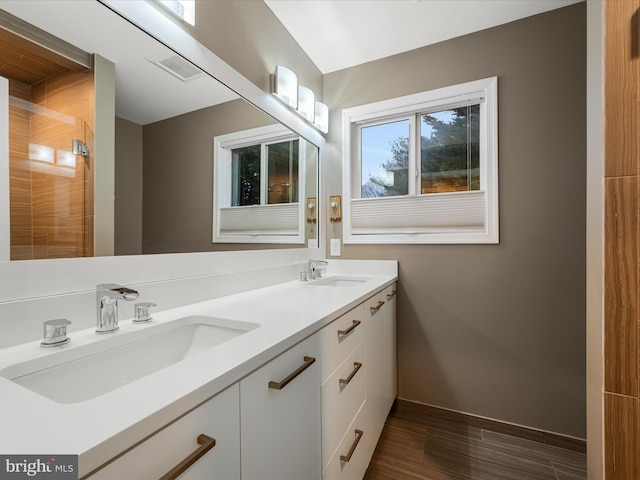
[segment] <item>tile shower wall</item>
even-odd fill
[[[607,0],[605,7],[605,225],[604,376],[605,473],[607,479],[638,479],[640,471],[638,457],[639,451],[638,324],[638,209],[639,98],[638,93],[639,81],[638,12],[640,8],[640,0]]]
[[[71,155],[72,139],[76,138],[88,142],[90,153],[94,151],[92,142],[93,120],[93,73],[89,71],[83,73],[71,72],[58,73],[32,86],[14,80],[10,80],[10,94],[14,99],[10,108],[11,260],[17,260],[93,256],[93,170],[88,167],[94,162],[84,162],[82,157]],[[33,158],[30,149],[38,146],[50,149],[52,157],[49,161]],[[75,161],[75,165],[61,163],[60,153],[68,155]]]

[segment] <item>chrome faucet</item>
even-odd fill
[[[308,273],[309,279],[314,279],[321,278],[323,269],[324,271],[329,263],[325,260],[320,260],[308,259]]]
[[[118,300],[121,299],[129,301],[135,300],[140,294],[135,290],[115,284],[101,284],[96,286],[97,314],[97,322],[96,333],[102,334],[114,332],[118,330]]]

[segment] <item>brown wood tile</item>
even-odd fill
[[[637,297],[638,287],[637,283],[638,215],[638,183],[636,177],[605,179],[605,271],[605,326],[604,330],[605,342],[605,391],[634,396],[638,394],[638,372],[637,364],[638,352]]]
[[[605,69],[606,73],[605,86],[605,116],[607,120],[605,128],[605,177],[636,175],[638,171],[638,132],[640,128],[637,112],[638,92],[638,42],[636,13],[640,7],[640,0],[607,0],[605,4]]]
[[[503,434],[495,431],[483,430],[482,435],[483,441],[501,448],[503,451],[508,452],[515,456],[522,456],[539,461],[557,462],[580,467],[586,465],[586,454],[573,451],[574,450],[565,449],[538,442]]]
[[[607,479],[618,479],[625,480],[638,479],[640,472],[638,464],[638,450],[639,444],[638,437],[639,433],[638,426],[638,399],[631,397],[605,393],[605,473]]]
[[[511,431],[514,427],[491,420],[480,419],[494,429],[490,430],[465,423],[480,421],[476,417],[399,400],[391,411],[364,480],[586,480],[586,454],[546,444],[540,440],[542,432],[532,431],[525,435],[536,439],[518,437],[494,431],[502,429]],[[424,446],[422,457],[418,456],[416,450],[422,442]],[[530,430],[519,426],[518,431]]]
[[[587,471],[585,466],[580,467],[573,465],[567,465],[560,463],[552,462],[552,465],[555,471],[558,480],[587,480]]]
[[[45,144],[57,151],[70,151],[73,138],[90,140],[93,152],[93,73],[66,72],[54,75],[48,74],[46,80],[32,86],[15,81],[11,82],[11,92],[20,98],[54,111],[64,114],[65,118],[61,119],[14,107],[10,109],[12,127],[10,135],[11,219],[12,258],[24,258],[28,254],[27,239],[33,245],[31,258],[52,258],[77,257],[93,255],[93,175],[79,158],[75,170],[55,164],[31,161],[28,157],[29,143]]]
[[[425,461],[434,462],[441,466],[446,465],[449,470],[459,469],[469,474],[471,478],[499,478],[512,479],[523,478],[556,480],[554,470],[547,458],[533,456],[525,449],[515,447],[509,448],[502,444],[491,443],[455,434],[447,434],[440,431],[427,434],[425,441]]]

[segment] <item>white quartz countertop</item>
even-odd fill
[[[259,324],[253,330],[95,398],[77,403],[58,403],[23,387],[4,377],[0,377],[0,395],[3,407],[0,411],[0,451],[4,454],[79,454],[79,476],[85,475],[121,452],[124,448],[137,442],[242,378],[274,357],[315,332],[398,279],[395,262],[385,262],[394,268],[329,271],[326,276],[360,276],[368,279],[348,286],[325,286],[296,280],[168,310],[154,312],[152,324],[192,315],[205,315]],[[92,331],[74,332],[70,344],[52,349],[40,349],[40,340],[0,350],[0,371],[20,360],[54,355],[58,349],[70,349],[102,339]],[[130,318],[120,320],[120,330],[111,335],[123,335],[146,326],[133,325]]]

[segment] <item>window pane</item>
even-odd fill
[[[480,106],[477,104],[421,115],[421,194],[475,190],[479,190],[480,186],[479,166],[479,118]]]
[[[260,204],[260,145],[256,145],[232,150],[232,179],[231,206],[242,206]]]
[[[408,194],[408,157],[409,119],[361,128],[361,197],[366,198],[395,196]]]
[[[298,201],[298,140],[290,141],[267,145],[268,195],[267,204],[283,203],[292,203]]]

